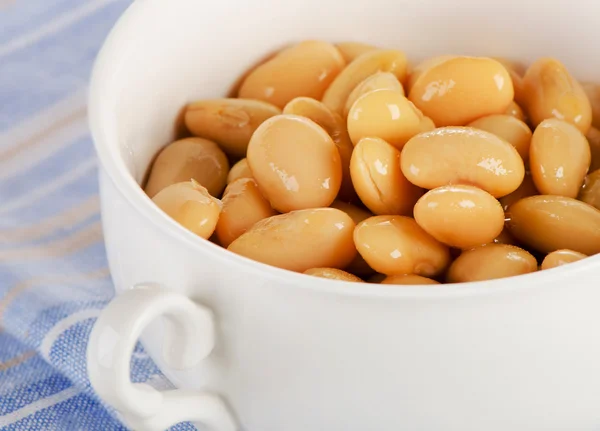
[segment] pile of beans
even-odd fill
[[[470,282],[514,276],[564,265],[600,252],[600,130],[600,86],[578,82],[558,59],[540,58],[526,68],[505,59],[448,55],[432,58],[410,68],[404,52],[356,43],[329,43],[322,41],[305,41],[285,48],[245,74],[233,97],[195,101],[184,108],[185,134],[159,152],[150,170],[144,190],[159,207],[188,230],[237,254],[280,268],[331,279],[392,284],[430,284]]]

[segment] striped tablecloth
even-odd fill
[[[92,64],[102,42],[115,21],[131,0],[0,0],[0,429],[37,431],[116,430],[125,429],[114,412],[106,409],[93,393],[86,375],[85,355],[87,338],[97,315],[113,294],[102,238],[97,191],[97,163],[87,125],[86,110],[87,87]],[[132,380],[147,382],[158,388],[168,388],[169,384],[142,349],[137,348],[132,361]],[[196,429],[188,424],[181,424],[177,429]]]

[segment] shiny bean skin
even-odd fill
[[[272,207],[280,212],[329,206],[335,199],[340,188],[342,176],[342,166],[339,153],[334,142],[324,129],[311,120],[304,117],[292,115],[279,115],[271,118],[262,123],[252,137],[248,147],[247,157],[248,163],[261,192],[269,201]],[[310,163],[306,162],[306,154],[310,154]]]
[[[355,205],[350,204],[339,200],[335,200],[330,207],[338,209],[343,211],[351,217],[356,224],[357,224],[368,218],[374,215],[370,212]]]
[[[505,67],[509,74],[513,85],[514,95],[514,99],[518,101],[523,101],[523,76],[525,71],[525,67],[520,63],[503,58],[493,58],[500,63]]]
[[[357,206],[337,200],[332,203],[331,208],[335,208],[343,211],[350,216],[357,225],[364,220],[374,215],[372,213]],[[372,275],[374,271],[366,262],[358,252],[356,256],[346,269],[346,271],[359,276],[364,277]]]
[[[272,208],[267,200],[261,194],[255,181],[249,178],[241,178],[229,184],[225,190],[222,200],[222,210],[216,228],[216,234],[219,242],[223,247],[227,247],[236,239],[259,221],[277,214]]]
[[[504,140],[489,132],[467,127],[445,127],[415,136],[405,144],[401,156],[401,168],[406,178],[415,185],[427,189],[432,189],[446,185],[459,184],[474,185],[486,191],[496,198],[505,196],[517,189],[523,180],[525,171],[523,161],[514,147]]]
[[[322,278],[344,281],[364,283],[362,279],[352,274],[342,270],[333,268],[313,268],[304,272],[304,274]]]
[[[212,141],[201,138],[186,138],[171,143],[161,150],[153,164],[145,189],[148,196],[152,198],[161,190],[173,184],[193,179],[205,187],[212,196],[219,196],[225,187],[229,168],[229,162],[224,152]]]
[[[435,285],[440,283],[432,279],[412,274],[406,275],[396,275],[388,276],[380,283],[383,284],[408,285]]]
[[[593,127],[600,128],[600,85],[587,82],[589,83],[582,83],[582,87],[587,96],[591,106],[592,112],[592,123]]]
[[[542,121],[535,130],[531,141],[530,154],[530,170],[532,178],[537,190],[542,194],[565,196],[575,198],[578,194],[590,166],[591,156],[589,145],[584,135],[574,126],[566,122],[554,118]]]
[[[503,114],[513,100],[514,92],[510,75],[502,64],[489,58],[477,57],[454,57],[436,64],[423,72],[416,81],[409,92],[409,98],[424,115],[432,119],[437,126],[460,126],[465,125],[481,117],[494,114]]]
[[[406,90],[409,94],[412,88],[420,76],[426,71],[437,65],[442,63],[450,59],[457,58],[453,55],[442,55],[440,56],[432,57],[425,60],[415,66],[410,73],[407,82]]]
[[[221,208],[221,203],[210,195],[206,189],[198,183],[192,180],[173,184],[168,186],[160,191],[152,198],[153,202],[169,216],[185,228],[205,239],[211,237],[218,221]]]
[[[294,211],[286,214],[277,215],[260,221],[252,226],[249,230],[230,244],[228,250],[257,261],[284,269],[299,272],[303,272],[313,268],[344,268],[356,257],[356,250],[353,241],[353,233],[355,225],[351,218],[344,212],[333,208],[320,208]]]
[[[452,247],[463,249],[467,249],[491,242],[501,233],[504,225],[504,212],[499,202],[488,193],[476,187],[463,185],[453,185],[436,188],[430,191],[421,197],[414,207],[414,217],[419,226],[440,242]]]
[[[539,194],[531,177],[530,173],[526,172],[523,180],[520,186],[513,192],[499,199],[504,211],[507,211],[510,205],[515,202],[526,197],[537,195]]]
[[[395,75],[389,72],[379,72],[370,76],[357,85],[350,94],[347,100],[344,108],[343,117],[347,118],[353,104],[362,96],[370,92],[377,90],[393,90],[399,92],[404,96],[404,88]]]
[[[301,116],[308,118],[323,128],[331,136],[335,135],[340,133],[340,128],[344,129],[343,121],[340,116],[336,114],[332,111],[320,101],[309,97],[299,97],[290,101],[283,109],[283,114]]]
[[[440,243],[428,234],[410,217],[398,216],[374,216],[358,224],[354,232],[354,240],[357,250],[372,268],[377,272],[388,275],[396,275],[413,274],[432,277],[442,273],[450,263],[450,256],[448,247]]]
[[[448,271],[447,276],[447,282],[452,283],[483,281],[515,276],[529,273],[537,271],[537,262],[534,256],[525,250],[514,246],[502,244],[490,244],[465,251],[453,262]]]
[[[238,96],[242,98],[262,100],[281,108],[294,98],[302,96],[321,99],[326,90],[343,69],[346,63],[341,54],[335,46],[329,43],[321,41],[305,41],[284,50],[270,60],[259,66],[247,76],[241,86]]]
[[[355,145],[362,139],[366,137],[376,137],[384,140],[400,150],[408,140],[419,133],[434,130],[430,123],[422,122],[423,115],[401,92],[392,90],[376,90],[359,97],[351,108],[347,120],[348,132],[353,143]]]
[[[580,192],[578,199],[600,210],[600,169],[587,175],[585,179],[584,184]]]
[[[353,149],[354,148],[347,131],[345,120],[337,114],[333,112],[321,102],[312,98],[300,97],[292,100],[283,109],[284,114],[296,115],[305,117],[313,121],[324,129],[330,136],[334,142],[339,152],[342,165],[342,181],[339,193],[339,197],[347,201],[352,201],[357,197],[353,187],[350,175],[350,161]]]
[[[247,159],[245,158],[240,160],[232,166],[228,174],[227,179],[227,184],[229,184],[236,180],[243,178],[253,178],[252,173],[248,165]]]
[[[508,107],[504,113],[504,115],[509,115],[521,121],[525,122],[526,120],[526,116],[523,110],[517,103],[513,101]]]
[[[559,196],[540,195],[526,198],[512,204],[507,213],[508,220],[507,225],[511,233],[523,244],[533,249],[544,253],[548,253],[561,249],[570,249],[588,255],[592,255],[600,252],[600,210],[578,200]]]
[[[423,193],[421,189],[409,182],[405,177],[400,168],[400,151],[381,139],[377,138],[363,138],[354,149],[351,160],[350,169],[353,184],[358,195],[366,207],[375,214],[382,215],[410,215],[414,205]]]
[[[270,118],[281,113],[280,109],[272,104],[257,100],[227,98],[224,99],[201,100],[188,105],[185,112],[185,124],[193,135],[217,142],[224,151],[234,157],[243,157],[246,152],[247,146],[252,135],[261,123]]]
[[[355,60],[358,57],[365,53],[379,49],[376,47],[368,44],[357,42],[342,42],[335,45],[345,60],[348,64]]]
[[[526,71],[526,67],[520,62],[503,57],[491,57],[495,60],[502,64],[508,71],[516,74],[517,76],[522,77]]]
[[[557,118],[568,122],[574,125],[583,133],[587,132],[591,124],[592,118],[591,105],[583,89],[576,79],[571,76],[564,65],[554,58],[541,58],[532,64],[528,69],[524,77],[524,107],[528,113],[529,118],[534,128],[546,119]]]
[[[378,72],[389,72],[395,75],[401,83],[405,79],[407,71],[407,61],[404,53],[397,50],[384,50],[378,49],[363,54],[350,63],[337,77],[330,86],[325,93],[322,100],[332,111],[342,115],[347,99],[356,86],[368,77]]]
[[[532,132],[524,122],[508,115],[497,114],[480,118],[469,124],[468,126],[492,133],[510,143],[517,151],[525,163],[529,158],[529,150],[532,136]]]
[[[553,268],[581,260],[587,257],[587,256],[581,253],[574,251],[564,249],[566,250],[558,250],[548,254],[544,259],[541,265],[540,269],[544,270]]]
[[[589,145],[591,153],[591,160],[589,172],[594,171],[600,168],[600,131],[592,126],[586,135]]]
[[[512,235],[508,229],[504,228],[500,234],[494,239],[493,243],[499,244],[514,245],[518,245],[517,241]]]

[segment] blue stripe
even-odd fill
[[[25,352],[28,348],[13,337],[6,333],[0,331],[0,346],[2,346],[2,349],[0,349],[0,364],[9,360]]]
[[[62,320],[73,314],[82,310],[98,310],[103,308],[108,302],[112,295],[108,294],[105,288],[103,289],[95,283],[88,286],[104,292],[101,299],[92,300],[92,298],[82,302],[62,302],[53,304],[49,304],[39,312],[35,320],[28,325],[28,343],[36,348],[40,346],[49,329],[53,327]],[[93,322],[87,319],[77,323],[85,326],[86,330],[84,334],[86,340]],[[70,346],[69,351],[75,347]]]
[[[80,394],[69,399],[27,417],[5,428],[5,431],[82,431],[94,430],[115,431],[128,431],[125,427],[121,425],[95,400],[84,394]]]
[[[95,56],[104,38],[116,19],[132,0],[121,0],[105,6],[28,46],[21,47],[0,58],[0,133],[85,88]],[[38,354],[0,373],[0,415],[15,411],[73,386],[83,390],[81,394],[37,412],[3,429],[18,431],[99,431],[126,430],[114,416],[112,410],[102,403],[91,389],[86,372],[86,345],[95,319],[89,318],[71,325],[55,341],[50,352],[50,365]],[[0,333],[0,362],[12,359],[32,348],[38,349],[50,330],[62,320],[82,310],[102,309],[115,294],[109,275],[103,278],[84,280],[70,284],[43,280],[38,284],[28,286],[11,300],[3,315],[4,333]],[[73,139],[55,153],[45,156],[33,166],[0,182],[0,208],[18,201],[95,158],[90,138]],[[21,282],[51,274],[81,274],[106,268],[106,251],[102,240],[82,249],[71,251],[62,256],[43,256],[39,259],[16,262],[0,261],[0,300]],[[24,228],[37,224],[77,206],[97,195],[97,169],[92,166],[89,171],[54,191],[45,193],[21,207],[0,215],[0,229]],[[86,5],[80,0],[30,0],[23,2],[16,1],[15,5],[0,10],[0,46],[18,37],[27,37],[43,25],[50,24],[74,9]],[[20,241],[0,245],[1,250],[51,247],[55,241],[83,232],[99,220],[99,214],[92,214],[85,220],[58,228],[30,240]],[[164,377],[139,343],[131,360],[132,380],[141,382]],[[180,424],[172,430],[188,431],[196,428],[189,424]],[[17,160],[5,160],[1,165],[10,167]]]
[[[18,281],[41,276],[67,274],[87,273],[100,270],[106,267],[106,260],[103,243],[100,242],[89,249],[88,254],[84,253],[74,255],[72,259],[63,259],[63,261],[37,261],[34,265],[31,262],[22,264],[10,264],[4,263],[0,264],[0,275],[4,272],[10,271],[10,276],[0,278],[0,293],[4,290],[8,289],[15,285]],[[84,254],[84,256],[79,255]]]
[[[53,283],[44,285],[35,285],[23,291],[13,302],[4,317],[3,322],[10,322],[13,334],[21,339],[27,340],[29,345],[38,346],[44,336],[41,332],[45,329],[38,325],[40,332],[35,331],[31,326],[36,320],[38,315],[46,309],[59,306],[61,302],[67,302],[64,297],[58,299],[53,293],[53,291],[59,291],[64,295],[70,293],[73,300],[79,300],[80,304],[89,303],[95,304],[106,303],[112,296],[112,289],[107,288],[106,285],[99,285],[90,280],[79,283],[67,284],[61,285],[57,283]],[[102,297],[94,296],[80,288],[83,286],[94,286],[103,293],[101,293]],[[46,325],[46,332],[53,326]],[[28,308],[31,311],[25,313]]]
[[[5,250],[10,250],[25,247],[29,247],[43,244],[58,240],[67,236],[72,235],[90,225],[100,221],[101,218],[99,213],[96,213],[85,219],[75,224],[63,225],[53,231],[41,232],[39,237],[31,240],[20,240],[16,239],[13,241],[8,241],[5,243],[0,243],[0,251]]]
[[[6,7],[0,14],[0,43],[7,43],[10,39],[14,39],[31,32],[36,31],[39,27],[48,23],[73,9],[73,2],[70,0],[27,0],[26,7],[15,5]]]
[[[36,165],[32,166],[26,171],[5,179],[0,184],[0,201],[6,202],[10,199],[21,196],[29,191],[33,191],[38,187],[75,168],[81,163],[86,162],[95,156],[95,151],[87,135],[74,141],[58,151],[39,161]]]
[[[48,193],[24,206],[12,211],[0,215],[0,228],[13,227],[17,225],[21,226],[39,222],[51,216],[56,215],[64,211],[64,208],[72,207],[86,200],[91,196],[97,194],[97,167],[92,167],[88,173],[83,174],[78,178],[56,190]],[[7,202],[3,202],[4,206],[10,204],[12,200]],[[56,204],[60,201],[60,205]]]
[[[75,91],[86,87],[88,82],[92,65],[103,40],[117,18],[125,8],[122,2],[108,4],[91,15],[32,45],[1,58],[0,81],[4,86],[0,87],[0,131],[4,130],[34,114],[56,103]]]
[[[35,276],[51,274],[60,274],[65,272],[84,272],[93,271],[106,266],[105,247],[103,241],[99,240],[90,246],[65,252],[62,256],[47,256],[31,258],[24,257],[10,262],[4,262],[0,263],[0,271],[9,268],[22,276],[26,274],[30,276]]]
[[[12,367],[0,374],[0,396],[8,397],[12,396],[15,390],[19,388],[25,388],[29,387],[36,382],[43,381],[56,374],[56,370],[49,365],[38,355],[30,358],[18,365]]]
[[[65,377],[57,373],[48,378],[34,383],[25,387],[21,387],[15,390],[9,395],[0,396],[0,416],[8,414],[40,399],[45,398],[68,388],[72,386],[71,382]]]

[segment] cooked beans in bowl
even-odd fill
[[[188,230],[239,255],[284,269],[335,280],[409,285],[470,282],[516,276],[571,263],[600,252],[600,147],[599,86],[578,82],[557,59],[541,58],[526,67],[501,58],[444,55],[411,65],[402,51],[355,43],[305,41],[286,48],[246,74],[234,97],[193,101],[184,108],[186,135],[162,148],[150,168],[145,191],[158,207]]]

